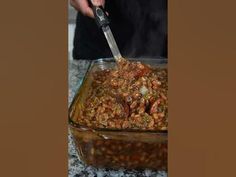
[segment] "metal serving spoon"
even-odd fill
[[[109,26],[109,22],[110,24],[108,17],[105,12],[104,8],[101,6],[94,6],[92,2],[92,0],[90,0],[90,4],[92,8],[95,18],[95,20],[99,28],[101,28],[105,36],[112,53],[115,60],[118,62],[122,59],[124,59],[121,55],[121,54],[115,40],[113,35]]]

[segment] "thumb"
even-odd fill
[[[92,4],[95,6],[103,6],[104,8],[105,4],[105,0],[91,0]]]

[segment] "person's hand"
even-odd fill
[[[89,6],[89,5],[88,1],[90,0],[70,0],[71,7],[72,5],[73,7],[84,15],[87,16],[94,18],[94,15],[92,10]],[[92,0],[93,5],[98,6],[102,6],[100,5],[104,6],[105,4],[105,0]]]

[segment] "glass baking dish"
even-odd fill
[[[92,77],[91,73],[95,71],[113,68],[116,64],[114,59],[100,59],[92,62],[84,78],[82,85],[78,90],[69,108],[69,124],[71,132],[77,148],[77,150],[82,161],[88,165],[105,168],[114,169],[122,168],[129,169],[150,169],[154,170],[167,171],[167,154],[168,156],[167,148],[168,144],[167,131],[162,131],[126,130],[122,129],[118,130],[101,128],[93,129],[80,125],[73,120],[77,117],[82,105],[86,98],[88,89],[92,81]],[[153,67],[167,67],[167,59],[129,59],[135,61],[140,61]]]

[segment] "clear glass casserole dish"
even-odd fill
[[[88,92],[87,92],[92,82],[92,73],[96,71],[113,68],[116,64],[113,59],[100,59],[92,62],[85,76],[82,84],[75,96],[69,108],[69,123],[70,129],[77,147],[78,152],[82,161],[88,165],[91,165],[95,167],[109,168],[114,169],[122,168],[131,169],[147,169],[167,171],[167,154],[168,156],[167,148],[168,144],[167,131],[161,131],[129,130],[122,129],[118,130],[102,128],[93,129],[76,123],[75,119],[79,114],[79,112],[87,96]],[[140,61],[153,67],[167,67],[167,59],[131,59],[134,61]]]

